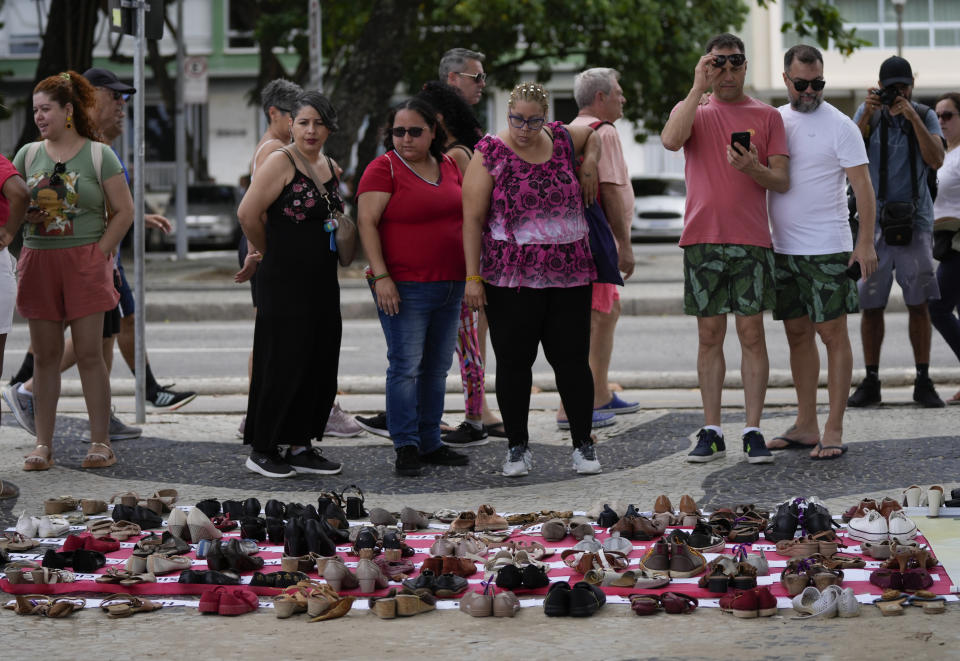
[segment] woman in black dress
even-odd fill
[[[293,143],[275,151],[262,163],[237,212],[247,240],[260,248],[263,255],[258,271],[257,307],[252,372],[243,442],[252,448],[245,467],[268,477],[290,477],[297,473],[336,474],[342,465],[325,458],[310,442],[322,436],[336,394],[341,332],[336,246],[333,238],[334,222],[327,222],[343,210],[336,163],[321,151],[325,140],[338,128],[336,112],[327,98],[312,90],[299,96],[290,118]],[[281,456],[278,445],[290,445]]]

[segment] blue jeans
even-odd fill
[[[399,313],[391,317],[379,310],[379,317],[387,345],[386,407],[388,428],[395,447],[416,445],[421,455],[435,451],[442,446],[439,426],[444,407],[445,381],[453,359],[462,297],[465,283],[461,281],[441,281],[437,282],[396,282],[400,298]]]

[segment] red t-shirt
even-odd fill
[[[424,180],[411,169],[395,151],[391,150],[370,163],[365,170],[358,185],[357,196],[373,191],[392,193],[378,225],[384,260],[393,280],[421,282],[460,280],[465,279],[465,262],[462,237],[462,177],[458,167],[450,157],[444,155],[440,163],[440,177],[436,184]]]
[[[753,98],[737,103],[725,103],[712,96],[708,104],[698,106],[691,134],[684,146],[687,193],[684,227],[679,245],[706,244],[734,244],[772,247],[767,212],[767,191],[748,175],[739,171],[727,162],[726,147],[731,143],[731,133],[748,131],[751,135],[751,144],[757,146],[759,163],[766,166],[770,155],[789,155],[783,120],[777,109]]]
[[[10,161],[0,154],[0,190],[4,186],[9,177],[16,175],[20,177],[19,173]],[[9,213],[9,202],[6,197],[0,194],[0,227],[7,225]]]

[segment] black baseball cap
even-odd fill
[[[892,56],[883,62],[880,68],[879,79],[881,85],[885,87],[894,84],[900,83],[910,85],[914,85],[914,79],[910,63],[904,58],[896,56]]]
[[[133,94],[137,92],[135,88],[120,81],[114,73],[106,69],[93,67],[89,69],[82,74],[94,87],[104,87],[127,94]]]

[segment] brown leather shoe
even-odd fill
[[[450,525],[450,529],[456,531],[469,531],[473,530],[476,522],[476,514],[471,511],[462,511]]]
[[[681,497],[679,505],[679,512],[687,514],[694,514],[699,515],[701,511],[697,508],[696,501],[690,496],[686,494]]]
[[[477,567],[474,561],[468,558],[446,556],[442,558],[442,570],[434,573],[441,574],[451,573],[461,577],[467,577],[476,573]]]
[[[633,535],[632,539],[644,541],[651,540],[662,535],[665,529],[662,519],[658,520],[652,520],[643,516],[639,516],[634,518],[633,525]]]
[[[903,509],[900,503],[893,499],[886,496],[881,502],[878,509],[885,519],[889,519],[890,514],[895,511]]]
[[[865,516],[867,511],[872,510],[879,510],[879,504],[873,499],[864,499],[854,506],[853,506],[844,513],[841,518],[845,523],[849,522],[852,518],[859,518]]]
[[[474,529],[479,532],[487,531],[506,530],[509,526],[505,518],[497,514],[492,506],[484,504],[478,508]]]
[[[653,512],[656,513],[673,512],[673,507],[668,495],[662,494],[656,498]]]

